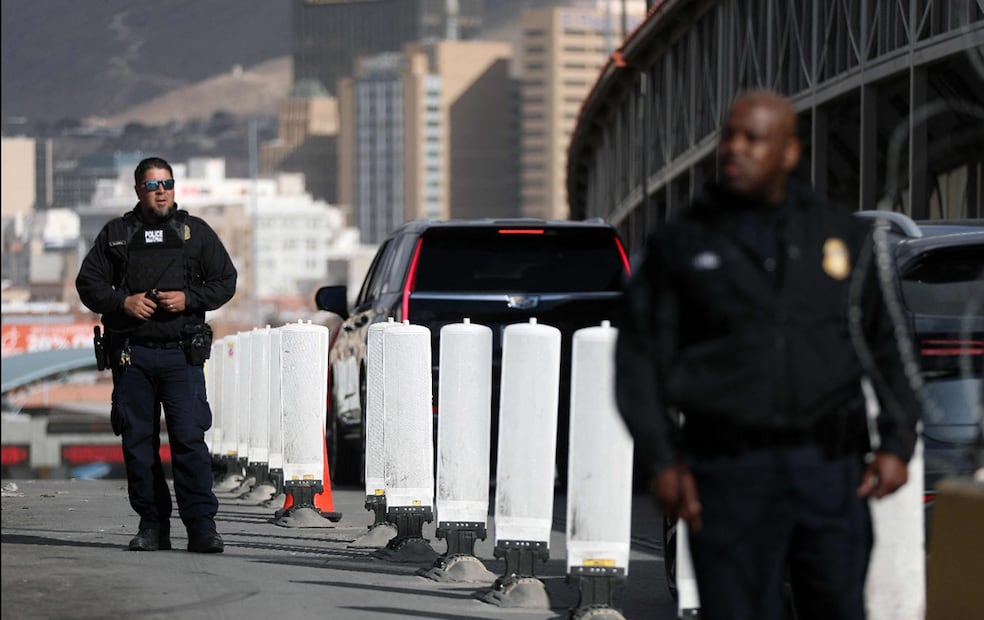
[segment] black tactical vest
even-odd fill
[[[179,212],[167,222],[153,224],[141,224],[138,220],[136,230],[131,234],[128,243],[128,261],[125,278],[126,288],[132,292],[156,290],[166,291],[183,289],[185,285],[184,242],[191,234]]]

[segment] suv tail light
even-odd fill
[[[409,302],[410,294],[414,287],[418,263],[422,245],[424,239],[420,238],[417,242],[408,270],[402,293],[401,316],[396,318],[398,322],[409,319]]]
[[[544,229],[532,229],[520,228],[518,229],[499,229],[497,232],[500,234],[521,234],[536,235],[540,235],[544,234]]]
[[[626,274],[631,277],[631,269],[630,262],[626,253],[623,245],[620,239],[616,236],[614,240],[624,266]]]
[[[920,342],[920,354],[923,356],[979,356],[984,355],[984,340],[938,339],[922,339]]]

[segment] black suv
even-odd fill
[[[982,376],[984,369],[984,220],[950,220],[914,221],[903,214],[879,211],[863,211],[856,215],[888,221],[886,237],[903,312],[907,320],[925,387],[927,402],[922,428],[924,447],[924,494],[927,536],[930,530],[933,500],[937,483],[944,477],[956,475],[967,476],[983,465],[982,458],[981,412],[983,407]]]
[[[345,319],[330,348],[327,435],[330,472],[335,485],[355,484],[364,479],[366,351],[369,325],[391,318],[430,328],[433,340],[434,411],[437,416],[438,342],[441,327],[467,319],[493,329],[493,421],[497,419],[502,335],[505,326],[536,318],[538,323],[558,328],[562,335],[557,454],[557,472],[562,479],[567,473],[567,432],[571,341],[574,331],[610,320],[615,324],[615,312],[630,265],[616,230],[602,221],[550,221],[530,219],[478,220],[417,220],[403,225],[389,236],[377,250],[350,314],[344,285],[319,288],[315,297],[317,308],[338,314]],[[491,438],[495,447],[496,428]]]

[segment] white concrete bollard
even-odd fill
[[[254,479],[253,485],[238,498],[260,502],[271,499],[277,489],[270,478],[269,465],[270,397],[270,393],[271,327],[252,329],[250,340],[251,344],[249,390],[251,395],[250,418],[248,433],[248,449],[247,470]]]
[[[269,346],[270,350],[270,362],[268,378],[270,407],[268,441],[268,464],[271,472],[278,472],[282,477],[283,469],[283,408],[281,388],[281,327],[271,329]]]
[[[237,456],[240,462],[244,467],[248,463],[249,443],[249,429],[251,425],[251,408],[252,396],[250,382],[250,372],[252,348],[252,332],[242,332],[238,332],[236,362],[239,388],[236,394],[236,407],[240,421],[237,434]]]
[[[914,453],[908,465],[908,482],[890,496],[869,502],[875,539],[865,587],[865,598],[870,620],[920,620],[926,615],[926,564],[923,495],[924,468],[922,439],[918,437]],[[869,379],[865,378],[862,382],[870,428],[877,428],[875,422],[881,410]],[[880,441],[876,431],[872,433],[872,444],[876,449]]]
[[[251,333],[251,345],[249,390],[251,403],[250,414],[250,426],[248,430],[248,460],[251,465],[267,466],[269,457],[270,384],[269,378],[271,353],[270,348],[270,325],[263,328],[254,328]]]
[[[386,380],[382,395],[384,450],[384,483],[387,521],[396,526],[396,534],[383,549],[375,552],[375,557],[397,561],[432,561],[438,556],[421,534],[423,523],[433,521],[434,487],[434,456],[431,334],[428,328],[405,322],[383,330],[382,373]]]
[[[221,396],[217,402],[221,424],[221,434],[217,435],[218,443],[218,453],[225,466],[225,474],[215,482],[213,488],[217,491],[230,491],[239,487],[244,480],[243,471],[238,458],[238,434],[241,421],[238,409],[238,394],[241,386],[236,357],[239,353],[238,342],[239,338],[237,334],[230,334],[219,340],[220,347],[216,354],[222,360],[216,369],[216,380]]]
[[[327,394],[327,355],[329,335],[329,328],[319,325],[292,323],[281,327],[280,357],[281,361],[281,398],[283,403],[284,421],[283,427],[284,469],[285,482],[293,481],[322,480],[324,465],[323,442],[325,427],[325,406]]]
[[[221,390],[225,397],[219,402],[222,409],[223,432],[222,437],[222,455],[228,458],[237,459],[239,426],[240,418],[237,407],[238,401],[237,395],[240,388],[237,357],[239,353],[238,342],[239,338],[237,334],[230,334],[223,338],[224,354],[225,358],[222,365]]]
[[[426,508],[433,511],[434,487],[432,387],[431,364],[431,338],[429,329],[404,322],[383,331],[383,371],[386,381],[383,397],[384,423],[384,484],[388,508]]]
[[[869,502],[871,508],[875,542],[869,567],[865,594],[869,620],[923,620],[927,607],[925,535],[923,492],[924,467],[923,458],[923,443],[920,438],[908,467],[908,482],[890,496]]]
[[[544,584],[532,574],[536,559],[547,561],[552,525],[561,341],[560,331],[554,327],[537,324],[534,317],[529,323],[508,325],[504,330],[503,339],[494,518],[495,522],[495,557],[506,559],[505,571],[481,600],[501,606],[548,609],[550,605]]]
[[[285,509],[278,512],[274,524],[286,527],[335,527],[328,522],[341,520],[341,513],[334,512],[327,461],[325,427],[325,405],[327,401],[328,355],[330,331],[326,326],[313,324],[309,321],[289,324],[282,327],[280,337],[281,399],[283,406],[283,460]]]
[[[501,387],[498,436],[495,518],[496,544],[502,541],[537,541],[548,545],[552,526],[561,336],[557,328],[538,324],[532,318],[529,323],[508,325],[504,330],[503,339]]]
[[[486,326],[474,325],[466,318],[462,323],[443,326],[440,332],[439,365],[439,406],[436,510],[438,523],[436,534],[447,541],[447,551],[444,557],[438,558],[431,569],[417,574],[439,581],[487,582],[495,578],[474,555],[475,540],[486,540],[490,471],[492,362],[492,330]]]
[[[629,571],[633,460],[633,441],[617,408],[614,392],[614,361],[617,332],[606,320],[601,326],[581,329],[574,333],[572,344],[571,405],[570,413],[566,542],[568,575],[579,585],[580,596],[578,608],[612,607],[614,590],[623,582]]]
[[[252,397],[251,374],[252,332],[240,331],[237,335],[237,342],[235,359],[238,390],[235,393],[235,410],[239,420],[235,440],[237,465],[245,473],[240,485],[230,490],[237,496],[249,490],[256,481],[255,472],[249,466],[249,436],[252,423]]]
[[[463,323],[444,326],[440,332],[439,420],[438,425],[437,493],[436,502],[438,523],[469,522],[486,526],[489,504],[491,410],[492,334],[490,327],[472,324],[466,319]]]
[[[221,455],[221,438],[222,434],[221,407],[221,365],[224,358],[223,351],[223,343],[219,340],[214,340],[211,346],[210,356],[204,366],[207,400],[212,416],[212,424],[206,432],[206,440],[210,454],[217,457]]]
[[[697,582],[690,552],[688,526],[684,520],[678,519],[676,525],[676,579],[678,596],[677,601],[678,617],[682,618],[695,617],[701,605]]]

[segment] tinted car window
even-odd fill
[[[467,229],[435,229],[427,233],[422,244],[413,289],[417,291],[450,292],[528,292],[555,293],[577,291],[620,291],[624,268],[612,232],[603,230],[537,230],[533,232],[503,232],[495,228]]]
[[[927,395],[936,406],[927,415],[925,422],[925,434],[935,440],[952,444],[973,445],[979,434],[977,411],[982,398],[982,383],[980,379],[955,377],[946,379],[939,379],[927,383]]]
[[[387,281],[384,286],[384,292],[394,292],[402,290],[404,279],[406,275],[406,266],[410,263],[410,258],[409,254],[414,251],[416,244],[416,236],[411,234],[401,234],[393,242],[393,261],[388,271]]]
[[[384,244],[376,254],[373,259],[356,300],[356,307],[360,307],[372,299],[372,290],[377,287],[377,282],[380,277],[382,259],[386,245]]]
[[[902,291],[904,302],[910,311],[920,314],[943,315],[960,315],[969,311],[971,300],[984,301],[984,247],[967,247],[929,253],[922,257],[902,275]]]

